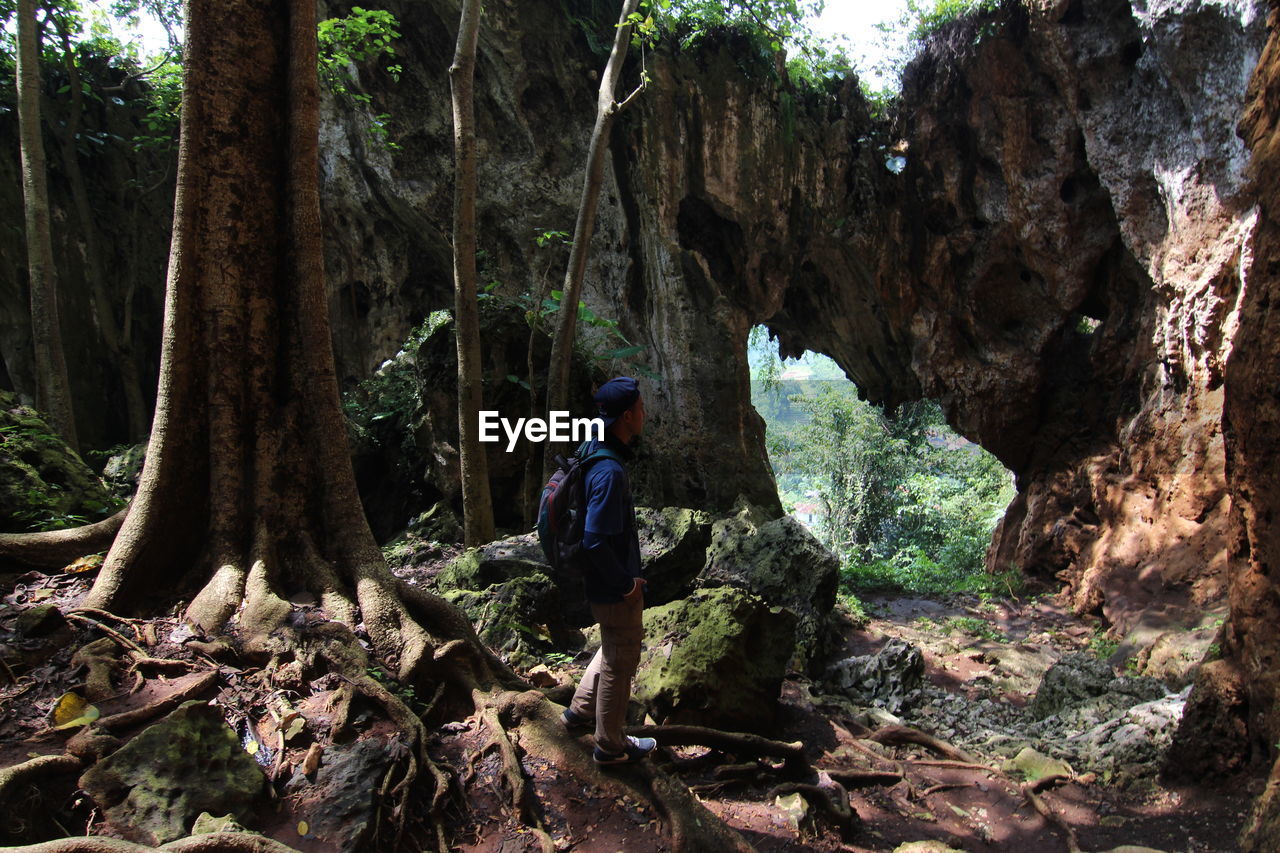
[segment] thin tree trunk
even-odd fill
[[[68,377],[58,315],[56,269],[53,262],[45,155],[41,128],[39,54],[35,0],[18,0],[18,48],[17,70],[20,132],[31,314],[37,384],[37,406],[47,413],[53,426],[72,448],[78,448]]]
[[[98,224],[93,214],[83,173],[80,167],[76,140],[84,113],[82,85],[69,34],[61,22],[55,20],[63,50],[63,59],[70,88],[71,108],[61,137],[63,160],[84,247],[84,276],[93,300],[93,317],[104,346],[110,356],[111,366],[117,370],[125,402],[129,441],[145,439],[148,430],[150,413],[146,409],[136,362],[116,319],[116,312],[105,283],[105,274],[98,238]]]
[[[629,45],[632,27],[627,21],[638,7],[639,0],[624,0],[611,53],[602,76],[598,95],[596,119],[590,142],[585,180],[579,206],[569,261],[562,290],[557,331],[553,341],[548,374],[547,406],[549,411],[567,411],[569,376],[580,298],[590,242],[594,228],[599,195],[603,180],[610,131],[620,106],[614,97]],[[549,441],[546,457],[548,468],[557,449]]]
[[[479,412],[483,406],[482,367],[477,293],[475,208],[476,204],[476,146],[474,116],[474,76],[480,12],[480,0],[464,0],[454,60],[449,70],[453,105],[455,153],[454,238],[455,318],[459,398],[459,448],[464,511],[464,535],[467,546],[476,546],[494,539],[494,522],[485,451],[479,440]]]

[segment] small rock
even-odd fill
[[[46,636],[66,624],[66,620],[56,606],[50,603],[43,603],[30,608],[21,613],[16,621],[16,630],[19,635],[27,637],[37,637]]]
[[[218,817],[212,816],[207,812],[203,812],[196,818],[190,834],[195,835],[219,833],[240,833],[253,834],[237,821],[234,815],[229,814]]]
[[[348,853],[365,849],[363,845],[372,827],[376,812],[375,793],[392,760],[392,744],[374,736],[344,748],[330,748],[326,753],[313,786],[299,768],[286,786],[286,792],[296,798],[299,817],[307,821],[308,833],[332,845],[334,849]]]
[[[911,842],[900,845],[894,849],[893,853],[964,853],[964,851],[958,850],[939,841],[931,840]]]
[[[1002,769],[1006,772],[1016,771],[1022,774],[1025,780],[1033,782],[1052,776],[1058,775],[1070,777],[1073,773],[1070,765],[1063,761],[1051,758],[1029,747],[1023,749],[1011,760],[1005,763]]]

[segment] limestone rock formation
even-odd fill
[[[834,608],[838,576],[838,559],[792,516],[773,519],[764,509],[743,505],[737,513],[717,520],[713,526],[705,564],[698,577],[698,586],[704,588],[729,586],[745,590],[771,604],[786,607],[797,616],[795,651],[797,668],[805,669],[821,651],[819,647],[823,627]]]
[[[705,725],[730,730],[769,731],[782,683],[795,645],[796,616],[786,608],[772,607],[757,596],[728,586],[701,590],[688,598],[645,612],[645,650],[632,688],[637,698],[648,706],[650,714],[661,723]]]
[[[844,659],[833,664],[825,675],[825,681],[832,687],[857,702],[882,707],[893,713],[900,713],[923,682],[925,667],[924,658],[921,649],[895,637],[874,654]]]
[[[91,768],[79,780],[80,787],[94,800],[114,827],[131,839],[154,846],[186,836],[201,812],[231,813],[245,819],[266,791],[265,777],[222,718],[221,710],[201,701],[187,702]]]
[[[19,532],[44,529],[49,525],[74,526],[76,518],[98,521],[115,511],[119,505],[102,480],[72,451],[35,410],[21,404],[13,393],[0,391],[0,500],[0,532]]]

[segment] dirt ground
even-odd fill
[[[759,851],[892,851],[903,843],[936,840],[968,852],[1109,851],[1124,844],[1166,851],[1232,851],[1250,801],[1262,784],[1253,778],[1190,788],[1164,788],[1155,776],[1121,789],[1083,773],[1034,791],[999,770],[1000,761],[977,751],[948,753],[947,745],[866,728],[847,704],[820,695],[810,681],[795,675],[784,683],[774,731],[760,733],[776,741],[802,743],[819,795],[850,804],[852,815],[816,811],[788,793],[785,765],[779,760],[697,746],[661,748],[651,766],[611,769],[646,780],[667,772],[687,783],[707,808],[737,830]],[[259,823],[269,835],[304,852],[335,849],[327,840],[299,832],[308,816],[326,808],[319,795],[284,791],[292,770],[336,740],[333,704],[341,685],[331,676],[296,684],[287,672],[212,659],[175,617],[126,621],[87,612],[43,627],[39,640],[21,638],[14,630],[23,614],[47,603],[71,614],[92,579],[90,573],[0,575],[0,769],[37,755],[61,754],[75,729],[51,732],[51,714],[59,696],[83,686],[87,670],[72,665],[72,654],[90,640],[113,634],[136,647],[131,664],[113,673],[114,694],[95,704],[102,718],[152,706],[181,694],[215,701],[239,734],[273,781],[274,810]],[[893,636],[922,647],[930,683],[965,697],[998,696],[1011,703],[1025,703],[1052,661],[1089,643],[1098,626],[1078,621],[1048,598],[1011,602],[970,598],[940,602],[917,599],[870,600],[870,621],[844,626],[842,655],[872,653]],[[461,719],[434,731],[428,749],[439,765],[454,768],[457,788],[447,826],[457,851],[539,851],[538,841],[511,815],[496,752],[479,750],[487,737],[479,720]],[[543,807],[543,822],[559,851],[661,851],[661,817],[640,804],[603,797],[546,763],[525,758],[524,767]],[[76,786],[77,772],[67,772],[18,791],[0,817],[0,842],[18,844],[68,835],[117,833]],[[423,796],[397,799],[380,799],[375,817],[379,832],[361,850],[436,849]],[[374,719],[349,737],[386,736],[386,725]],[[571,677],[582,668],[582,656],[550,676]],[[291,712],[306,723],[285,739]],[[304,601],[299,619],[319,618]],[[591,748],[589,735],[577,739],[584,752]]]

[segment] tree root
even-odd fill
[[[140,708],[101,718],[94,724],[108,731],[124,729],[167,713],[186,701],[195,698],[210,689],[217,683],[219,676],[217,671],[212,670],[202,674],[181,690]]]
[[[48,775],[79,770],[84,764],[78,757],[67,754],[57,754],[38,757],[8,768],[0,769],[0,804],[4,803],[11,792],[16,786],[36,780]]]
[[[627,797],[651,807],[666,825],[672,851],[714,850],[718,853],[749,853],[752,849],[739,834],[716,817],[692,795],[686,786],[649,762],[604,770],[595,765],[590,756],[575,740],[566,736],[556,707],[534,689],[521,692],[504,691],[476,697],[482,704],[480,710],[491,707],[510,727],[518,727],[521,744],[525,752],[546,760],[563,773],[588,784],[617,799]]]
[[[1066,836],[1069,853],[1082,853],[1077,834],[1073,828],[1046,803],[1035,791],[1034,787],[1036,783],[1024,783],[1018,787],[1023,795],[1036,811],[1050,823],[1063,831]]]
[[[912,744],[922,746],[952,760],[974,764],[978,763],[974,756],[940,739],[914,728],[903,726],[889,726],[880,729],[870,735],[866,739],[886,745],[901,745]]]
[[[921,760],[912,760],[905,763],[918,767],[933,767],[984,771],[995,776],[1004,776],[1002,772],[988,765],[976,762]]]
[[[860,827],[862,822],[860,817],[850,804],[847,792],[843,787],[827,778],[828,784],[813,784],[789,782],[776,786],[768,792],[767,797],[771,801],[778,797],[793,793],[800,793],[808,803],[831,820],[838,829],[843,837],[847,838]]]
[[[744,754],[783,759],[786,775],[806,776],[810,769],[805,757],[803,744],[799,742],[790,743],[771,740],[757,735],[742,733],[733,733],[705,727],[685,725],[665,725],[636,727],[627,730],[635,735],[651,737],[664,746],[679,746],[700,745],[735,754]]]
[[[825,772],[834,780],[849,788],[876,787],[888,787],[903,781],[904,777],[903,773],[883,771],[866,771],[830,769],[821,769],[820,772]]]
[[[135,642],[127,638],[115,630],[104,625],[100,622],[86,616],[81,612],[74,609],[63,614],[65,618],[84,623],[104,633],[122,647],[135,652],[146,657],[147,652]]]
[[[82,556],[106,550],[111,545],[122,525],[128,508],[94,524],[70,529],[35,533],[15,534],[0,534],[0,559],[9,560],[31,568],[42,569],[61,569]]]
[[[228,833],[224,832],[191,836],[168,843],[156,848],[121,840],[98,837],[73,837],[26,846],[9,848],[10,853],[153,853],[158,850],[168,853],[297,853],[294,849],[266,837],[245,833]]]

